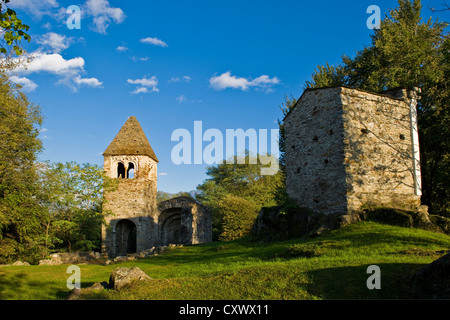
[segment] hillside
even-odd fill
[[[145,259],[109,265],[81,265],[82,289],[96,282],[107,281],[112,270],[120,266],[138,266],[154,280],[134,284],[118,292],[107,290],[84,292],[82,299],[360,299],[412,299],[410,274],[443,255],[450,247],[450,236],[423,230],[397,227],[370,222],[360,222],[312,239],[265,243],[243,239],[227,242],[217,242],[201,245],[173,248],[163,254]],[[63,299],[68,295],[66,265],[56,266],[0,266],[0,299]],[[367,267],[375,264],[381,268],[381,290],[369,290],[365,284],[370,275],[366,273]]]

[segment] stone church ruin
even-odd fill
[[[125,123],[103,154],[104,158],[104,169],[109,177],[119,180],[117,190],[104,193],[105,203],[104,207],[107,214],[105,218],[106,226],[102,226],[102,253],[110,257],[123,256],[128,254],[141,252],[159,246],[166,246],[170,244],[179,244],[188,245],[212,241],[212,218],[209,210],[191,198],[185,197],[179,197],[157,203],[157,165],[159,161],[145,135],[137,119],[132,115]]]
[[[362,208],[369,206],[380,206],[415,211],[426,211],[426,206],[421,206],[420,200],[421,190],[420,161],[416,110],[418,89],[394,89],[380,94],[344,87],[332,87],[328,88],[306,89],[300,98],[284,119],[285,129],[286,187],[288,195],[301,207],[330,216],[344,217],[351,222]]]
[[[375,93],[341,86],[306,89],[284,118],[284,127],[286,191],[289,197],[298,206],[286,209],[292,214],[285,214],[281,207],[262,208],[252,230],[253,235],[267,240],[274,239],[283,239],[309,235],[314,236],[326,230],[335,229],[354,222],[369,219],[382,219],[411,226],[418,225],[428,228],[433,224],[429,219],[427,206],[421,205],[421,183],[417,115],[417,104],[419,89],[415,88],[410,89],[398,88],[381,93]]]

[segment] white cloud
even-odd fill
[[[119,46],[115,49],[120,52],[126,51],[129,49],[125,46]]]
[[[186,102],[186,97],[184,94],[180,96],[175,99],[180,103]]]
[[[133,84],[139,84],[146,87],[155,87],[158,83],[155,76],[153,76],[149,79],[145,78],[145,77],[141,79],[136,79],[134,80],[128,79],[127,82]]]
[[[10,81],[17,84],[21,85],[23,90],[26,92],[30,92],[35,90],[38,86],[36,83],[29,79],[25,77],[20,77],[13,75],[12,74],[9,78]]]
[[[103,34],[106,34],[106,30],[111,23],[121,24],[126,17],[121,8],[111,6],[108,0],[87,0],[81,7],[82,20],[86,17],[93,17],[93,24],[92,29],[96,32]],[[67,15],[66,8],[60,6],[56,0],[14,0],[7,4],[13,9],[18,9],[30,14],[37,18],[42,18],[45,14],[60,22],[65,22],[68,16]]]
[[[20,66],[16,71],[24,73],[43,72],[47,72],[62,75],[76,73],[82,71],[85,63],[83,58],[79,57],[67,60],[63,58],[60,54],[56,53],[50,54],[39,52],[32,53],[34,58],[26,67]]]
[[[148,37],[140,40],[143,44],[144,43],[150,44],[163,47],[168,47],[168,45],[163,41],[157,38]]]
[[[277,84],[281,81],[276,77],[275,77],[271,79],[266,75],[263,75],[251,81],[251,86],[264,87],[264,86]]]
[[[101,34],[106,34],[106,30],[112,22],[119,24],[123,22],[126,16],[123,11],[119,8],[110,7],[110,3],[106,0],[87,0],[84,6],[84,10],[86,15],[93,17],[93,30]]]
[[[46,51],[50,51],[53,52],[58,53],[68,48],[71,43],[73,40],[73,38],[68,37],[53,32],[49,32],[45,34],[37,37],[36,42],[44,46],[45,46]],[[50,49],[52,50],[47,50]]]
[[[51,24],[48,22],[44,24],[41,26],[41,27],[48,30],[51,30],[52,28]]]
[[[210,80],[210,84],[214,89],[218,90],[222,90],[228,88],[232,88],[236,89],[237,88],[243,90],[247,90],[249,85],[249,81],[247,79],[243,78],[237,78],[236,76],[232,76],[231,77],[230,72],[225,72],[227,73],[224,73],[219,76],[213,76]]]
[[[18,9],[30,14],[38,18],[40,18],[45,15],[54,16],[55,10],[59,5],[56,0],[14,0],[7,4],[13,9]]]
[[[277,84],[281,81],[276,77],[270,78],[266,75],[263,75],[255,79],[251,80],[241,77],[232,76],[230,71],[224,73],[219,76],[215,76],[211,77],[209,81],[211,86],[216,90],[223,90],[228,88],[239,89],[245,91],[249,89],[250,87],[261,88],[268,92],[273,91],[271,87]]]
[[[145,87],[137,87],[135,90],[131,91],[132,94],[147,93],[148,93],[148,89]]]
[[[101,87],[103,83],[96,78],[82,78],[79,75],[74,78],[74,82],[79,85],[84,85],[92,87]]]
[[[82,56],[67,60],[58,53],[54,53],[50,54],[38,51],[33,53],[32,52],[33,60],[25,66],[20,65],[17,69],[13,70],[19,74],[26,75],[34,73],[48,73],[57,75],[59,79],[56,84],[63,84],[69,87],[75,92],[80,86],[101,87],[102,83],[96,78],[82,78],[81,74],[85,73],[84,68],[85,62]],[[30,89],[34,85],[30,84]]]
[[[184,77],[179,78],[181,77],[173,77],[167,82],[170,83],[174,83],[182,81],[189,83],[192,79],[190,76],[182,76]]]
[[[138,85],[135,90],[131,92],[132,94],[147,93],[148,93],[150,88],[152,91],[157,92],[160,90],[157,88],[158,82],[156,76],[153,76],[150,78],[143,77],[142,79],[137,79],[133,80],[131,79],[127,79],[127,83],[134,84]]]
[[[162,172],[158,174],[161,176],[165,176],[169,174],[168,173]]]

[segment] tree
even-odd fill
[[[196,196],[200,202],[212,209],[213,217],[213,238],[223,240],[230,240],[248,234],[249,230],[249,225],[253,224],[261,208],[267,206],[272,206],[276,205],[276,192],[280,189],[282,185],[280,172],[274,175],[261,175],[262,164],[256,161],[257,156],[253,157],[248,154],[245,157],[245,164],[238,164],[238,156],[235,156],[233,164],[221,164],[207,168],[207,174],[210,178],[196,188],[201,192]],[[255,161],[255,165],[250,163]]]
[[[0,45],[0,52],[8,56],[11,56],[12,50],[18,57],[23,53],[23,49],[20,45],[20,41],[23,39],[29,42],[31,41],[30,35],[25,32],[29,30],[29,25],[23,24],[22,20],[18,18],[17,13],[13,10],[7,7],[7,5],[11,0],[0,0],[0,27],[3,32],[3,37],[2,42]]]
[[[112,190],[117,187],[117,181],[106,176],[103,169],[96,165],[86,164],[80,165],[74,162],[64,163],[44,163],[40,172],[42,189],[40,194],[41,204],[46,210],[47,215],[42,221],[43,236],[41,242],[43,257],[47,254],[49,249],[86,250],[100,249],[101,241],[101,226],[104,221],[104,212],[103,207],[104,201],[103,194],[104,190]]]
[[[0,60],[0,69],[4,71],[13,70],[20,65],[26,64],[30,62],[32,58],[24,55],[25,51],[21,43],[24,40],[30,42],[32,37],[26,32],[29,30],[29,26],[23,23],[15,11],[7,7],[9,0],[0,0],[0,30],[2,35],[0,38],[0,53],[2,57]]]
[[[36,195],[39,188],[35,161],[42,148],[42,144],[38,137],[40,124],[43,122],[39,107],[30,103],[25,95],[13,84],[9,82],[5,74],[0,72],[0,248],[0,263],[7,261],[26,253],[36,252],[36,240],[39,235],[40,221],[44,213],[40,207]]]
[[[157,191],[157,201],[158,203],[164,201],[169,200],[176,197],[187,197],[192,198],[192,196],[189,192],[181,191],[174,194],[162,191]]]
[[[423,190],[422,202],[428,206],[431,213],[440,214],[450,216],[450,174],[448,170],[450,163],[449,148],[450,144],[449,87],[449,71],[450,67],[449,52],[450,43],[449,34],[444,31],[449,23],[437,21],[433,22],[431,18],[423,23],[421,15],[422,6],[420,0],[411,1],[405,0],[398,0],[399,7],[389,11],[389,15],[382,19],[380,29],[375,29],[371,39],[371,45],[357,52],[354,58],[342,56],[342,64],[335,66],[319,66],[312,75],[312,80],[305,83],[307,88],[342,85],[376,92],[380,92],[397,87],[420,87],[422,93],[418,105],[419,136],[421,151],[422,182]]]
[[[231,194],[227,194],[222,198],[220,199],[216,205],[217,210],[221,213],[222,231],[219,237],[219,240],[224,241],[228,241],[240,238],[250,233],[251,230],[256,218],[257,212],[261,209],[257,204],[250,200]]]

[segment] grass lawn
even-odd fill
[[[408,276],[413,272],[443,255],[437,251],[450,250],[450,236],[422,230],[397,227],[370,222],[359,222],[314,238],[265,243],[250,241],[245,239],[174,248],[158,256],[110,265],[80,265],[83,289],[97,282],[108,281],[111,271],[116,268],[138,266],[154,280],[134,284],[118,292],[111,290],[92,291],[81,295],[85,299],[249,299],[407,299],[411,297]],[[70,293],[66,286],[67,265],[55,266],[0,266],[0,299],[63,299]],[[378,265],[381,270],[381,290],[369,290],[365,283],[369,276],[366,272],[368,265]]]

